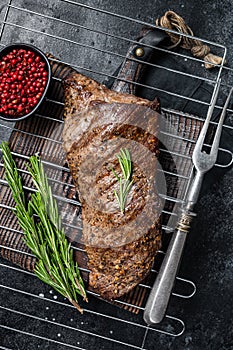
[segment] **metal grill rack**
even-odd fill
[[[95,348],[108,349],[148,349],[147,345],[149,340],[156,339],[157,334],[161,333],[173,336],[179,336],[184,332],[185,326],[181,319],[170,314],[170,308],[163,322],[155,327],[146,325],[143,321],[142,316],[144,306],[138,307],[140,313],[134,314],[116,307],[96,298],[89,293],[90,299],[89,304],[84,306],[84,315],[79,315],[75,309],[63,298],[57,295],[47,286],[37,280],[34,274],[25,271],[2,259],[0,265],[1,282],[0,287],[1,291],[0,306],[1,317],[0,328],[0,349],[30,349],[32,341],[36,348],[63,349],[91,349]],[[69,0],[52,0],[48,6],[46,0],[36,2],[32,10],[29,2],[9,0],[2,9],[0,16],[1,23],[0,36],[0,47],[10,43],[23,41],[34,44],[46,52],[50,51],[56,57],[61,58],[63,63],[68,64],[83,73],[101,82],[107,78],[115,78],[114,72],[124,59],[129,45],[136,42],[135,40],[142,26],[147,25],[154,26],[153,22],[149,23],[133,18],[110,12],[103,8],[95,8],[87,4]],[[217,81],[224,71],[222,87],[227,89],[228,83],[226,76],[230,77],[233,71],[220,65],[215,68],[214,72],[208,72],[204,69],[202,60],[192,57],[186,51],[182,53],[159,47],[155,49],[160,53],[174,56],[180,63],[175,68],[158,63],[144,63],[152,68],[163,72],[172,78],[180,76],[199,81],[205,81],[212,91]],[[204,111],[210,103],[211,93],[208,100],[199,100],[185,95],[179,90],[166,90],[159,86],[150,86],[146,84],[136,83],[138,85],[154,92],[163,100],[170,96],[178,100],[203,106]],[[175,298],[178,302],[192,297],[195,292],[195,284],[187,279],[177,277],[174,291],[171,298]],[[188,176],[181,173],[168,175],[175,176],[183,181],[182,193],[177,198],[167,198],[165,193],[160,195],[176,203],[182,203],[185,193],[190,181],[193,169],[189,155],[190,164]],[[201,40],[215,51],[225,58],[226,54],[225,47],[208,41]],[[5,131],[5,140],[14,129],[14,124],[10,123],[0,122],[1,129]],[[229,150],[220,149],[229,155],[228,164],[215,164],[220,167],[227,167],[232,161],[232,154]],[[173,113],[172,106],[167,105],[163,109],[163,113]],[[0,209],[12,209],[11,204],[0,203]],[[6,181],[0,178],[0,185],[2,190],[6,185]],[[150,290],[151,286],[142,283],[140,287]],[[11,227],[6,227],[0,221],[0,228],[15,230]],[[188,117],[203,120],[203,115]],[[133,329],[137,336],[132,339],[130,335]],[[59,6],[60,17],[56,17],[56,10]],[[55,119],[39,114],[39,118]],[[109,24],[114,18],[114,25],[109,29]],[[61,102],[54,100],[49,102],[55,105]],[[173,156],[183,157],[174,151]],[[187,66],[191,67],[189,71],[182,69]],[[178,113],[186,119],[186,114]],[[32,135],[32,139],[42,136]],[[169,230],[165,224],[162,229]],[[232,128],[229,124],[223,128]],[[23,154],[14,155],[23,158]],[[163,256],[165,252],[161,251],[159,255]],[[172,213],[164,211],[170,216]],[[194,140],[188,139],[191,144]],[[56,142],[51,138],[50,142]],[[4,166],[1,161],[0,167]],[[156,274],[156,270],[151,271]]]

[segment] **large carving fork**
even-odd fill
[[[216,103],[221,82],[219,80],[215,87],[205,122],[201,131],[194,149],[192,159],[195,169],[195,174],[186,197],[184,204],[181,209],[181,212],[176,229],[173,234],[167,251],[156,279],[146,304],[144,315],[144,319],[147,324],[155,324],[161,322],[165,314],[179,265],[187,234],[189,231],[191,221],[195,213],[192,211],[198,199],[204,175],[207,172],[213,167],[216,162],[223,123],[224,119],[233,89],[232,88],[227,98],[221,114],[220,118],[214,138],[211,148],[210,153],[206,153],[203,149],[204,142],[209,125]]]

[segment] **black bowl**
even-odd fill
[[[47,92],[51,79],[51,68],[48,60],[46,56],[41,50],[34,46],[30,44],[22,43],[15,43],[6,46],[2,49],[0,51],[0,61],[1,63],[3,57],[13,50],[16,49],[24,49],[29,50],[34,52],[41,57],[42,60],[46,63],[46,67],[48,74],[47,79],[47,83],[40,99],[33,109],[28,113],[24,115],[21,115],[17,117],[17,115],[11,116],[3,114],[5,113],[0,113],[0,119],[2,119],[8,121],[12,121],[12,122],[24,119],[32,115],[38,108],[41,104]]]

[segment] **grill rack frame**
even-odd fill
[[[9,12],[12,10],[19,10],[19,7],[12,4],[12,0],[10,0],[6,5],[6,9],[3,20],[1,21],[2,25],[0,32],[0,46],[5,45],[1,43],[4,31],[7,26],[24,30],[28,30],[25,27],[9,22],[8,21]],[[104,13],[110,16],[114,16],[118,17],[122,19],[136,22],[141,25],[148,24],[153,27],[152,23],[147,23],[143,21],[132,19],[126,16],[118,15],[102,9],[98,9],[75,1],[65,0],[59,0],[62,2],[85,8],[89,10],[93,10],[102,13]],[[183,327],[181,331],[175,334],[158,329],[154,329],[155,331],[163,333],[169,335],[177,336],[181,335],[184,331],[185,327],[183,321],[180,319],[172,316],[166,315],[167,318],[173,319],[178,321]],[[228,67],[223,67],[223,65],[216,65],[219,70],[217,76],[215,80],[211,80],[207,78],[203,78],[192,75],[190,75],[194,78],[200,79],[215,84],[221,75],[223,69],[230,70]],[[189,295],[185,295],[174,293],[172,294],[182,298],[191,298],[195,292],[196,288],[192,281],[191,281],[178,277],[178,279],[183,280],[184,283],[190,283],[193,287],[193,291]],[[96,72],[87,68],[71,64],[74,68],[83,69],[88,72],[93,73],[112,78],[116,78],[116,76],[102,72]],[[148,330],[152,328],[145,325],[145,333],[140,347],[136,347],[131,344],[126,344],[126,346],[133,348],[144,349],[145,340],[147,335]],[[209,41],[201,39],[204,42],[211,45],[222,48],[224,52],[223,56],[225,60],[226,54],[226,48],[222,45],[217,44]],[[201,63],[201,60],[184,54],[180,54],[182,58],[192,60]],[[231,159],[228,164],[224,165],[219,164],[216,166],[225,167],[229,166],[232,162],[232,152],[226,149],[222,149],[223,152],[227,152],[231,155]],[[0,264],[1,267],[12,269],[16,269],[7,263],[5,264]],[[37,12],[21,8],[21,11],[25,11],[31,14],[38,15]],[[14,126],[3,125],[0,121],[0,126],[9,129],[14,130]],[[194,102],[203,104],[204,106],[208,106],[209,102],[197,101],[192,101]],[[136,86],[137,85],[154,89],[153,87],[144,85],[136,82]],[[62,345],[68,346],[71,348],[81,348],[79,347],[74,347],[70,344],[63,343]],[[138,43],[134,40],[125,38],[130,43]],[[17,270],[23,273],[31,275],[30,273],[19,269]],[[223,127],[232,129],[232,127],[228,125],[224,125]],[[4,180],[0,179],[0,184],[4,186]],[[52,342],[57,342],[53,339],[47,339],[47,338],[43,340],[48,340]],[[229,87],[231,85],[222,83],[225,87]],[[186,99],[186,96],[177,96],[177,97]],[[7,326],[0,325],[0,327],[7,329]],[[173,54],[173,52],[167,50],[168,54]],[[16,292],[14,289],[9,287],[9,291],[10,290]],[[221,109],[221,107],[217,104],[216,108]],[[39,34],[46,35],[46,33],[39,32]],[[24,317],[30,317],[30,315],[25,314]],[[39,337],[35,334],[34,336],[42,339],[44,337]],[[228,108],[228,112],[233,112],[233,110],[229,109]],[[110,33],[107,34],[111,37],[114,36]],[[154,67],[161,68],[154,64],[153,65]],[[17,332],[17,328],[11,331]],[[38,296],[34,294],[33,297],[37,298]],[[165,91],[159,91],[164,92],[169,94],[169,92]],[[63,61],[65,64],[70,62]],[[52,102],[59,103],[57,100]],[[46,17],[42,14],[38,14],[44,17]],[[74,23],[69,23],[70,25],[74,25]],[[124,58],[124,55],[121,55],[121,58]],[[21,331],[22,334],[27,333],[22,331]],[[187,98],[188,100],[192,100],[191,98]],[[66,307],[70,307],[68,303]],[[4,309],[1,305],[0,309]],[[174,54],[179,55],[179,52]],[[120,40],[123,38],[119,36]],[[124,80],[128,83],[130,81]],[[191,178],[191,173],[190,175],[189,181]],[[159,253],[164,254],[162,251]],[[30,31],[34,31],[31,28]],[[163,50],[162,48],[157,50]],[[216,124],[214,121],[212,124]],[[125,322],[122,319],[121,322]],[[78,44],[74,42],[73,44]],[[150,65],[152,64],[144,63]],[[158,91],[160,89],[155,89]],[[3,288],[5,286],[0,286]],[[49,18],[52,20],[52,17]],[[5,288],[8,288],[6,285]],[[2,166],[1,162],[0,166]],[[2,207],[1,203],[0,207]]]

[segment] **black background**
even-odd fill
[[[157,333],[148,334],[145,345],[145,349],[212,350],[228,350],[233,349],[233,315],[232,311],[233,297],[233,238],[232,221],[233,217],[232,180],[233,171],[230,170],[213,185],[198,203],[196,210],[198,215],[193,224],[186,247],[179,275],[190,278],[197,284],[197,291],[193,299],[181,301],[174,297],[171,307],[172,313],[183,319],[186,325],[185,333],[177,338],[171,337]],[[151,0],[107,1],[96,0],[83,2],[89,4],[132,17],[148,20],[154,19],[170,8],[184,17],[197,36],[218,42],[228,47],[228,63],[232,68],[233,50],[232,30],[233,18],[233,4],[231,0],[214,1],[210,0],[182,1],[170,1],[166,0],[160,1]],[[0,345],[14,349],[37,349],[38,339],[31,338],[28,342],[23,343],[18,340],[14,333],[0,329]],[[49,1],[43,2],[43,6],[48,8],[48,13],[58,16],[59,10],[59,5],[53,7]],[[66,349],[66,347],[46,343],[40,348],[53,349]],[[20,1],[33,9],[40,5],[38,1]],[[48,329],[37,328],[37,331],[45,336],[49,333]],[[9,271],[7,276],[2,274],[1,280],[15,278]],[[110,349],[100,342],[98,346],[94,344],[92,348]],[[132,330],[128,339],[137,337],[136,331]],[[114,62],[110,68],[114,72],[118,65]],[[118,28],[122,35],[128,28]],[[98,22],[98,16],[92,18],[93,23]],[[0,138],[7,137],[3,130]],[[35,289],[40,288],[41,284],[35,285]],[[55,317],[62,317],[55,312]],[[20,317],[14,319],[20,322]],[[28,305],[29,312],[32,306]],[[89,65],[95,65],[91,61]],[[2,319],[1,323],[7,321]],[[112,18],[113,23],[109,24],[115,26]],[[2,0],[1,4],[6,3]]]

